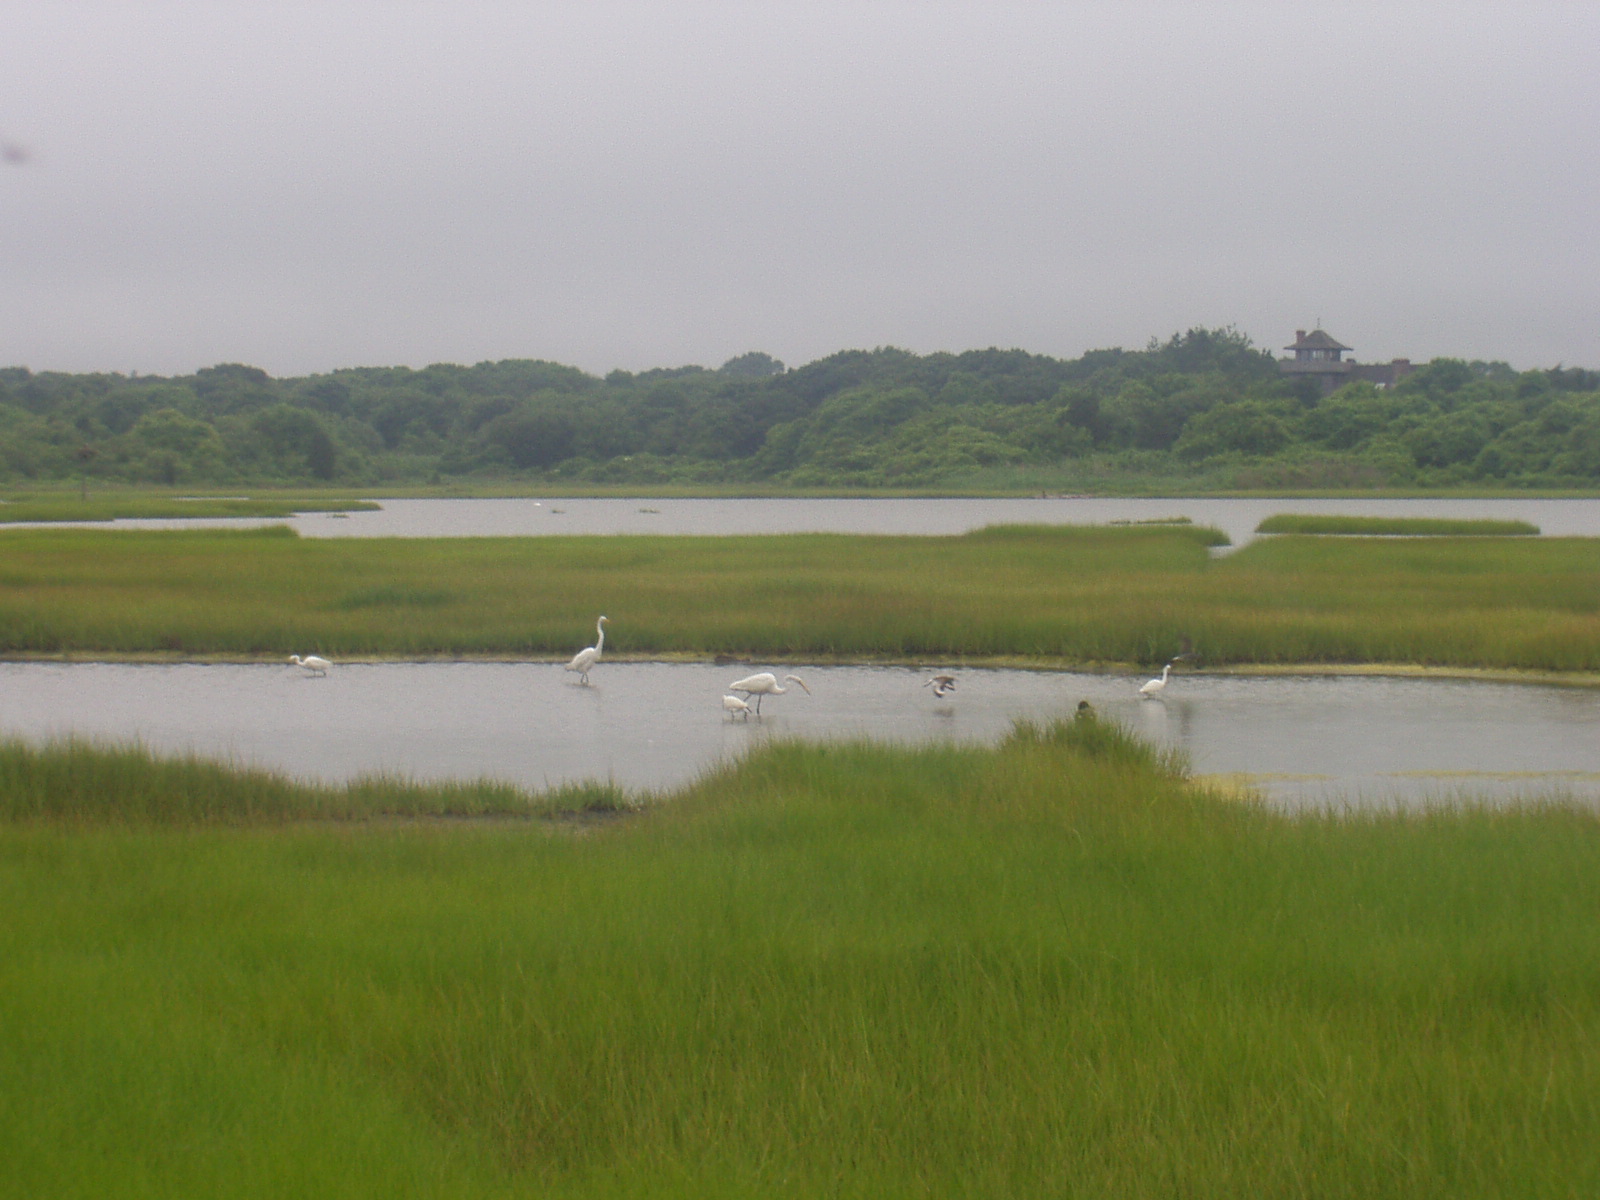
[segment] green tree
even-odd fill
[[[226,447],[214,426],[168,407],[144,414],[131,431],[131,440],[138,448],[138,464],[135,469],[145,478],[168,484],[191,479],[216,479],[223,474]]]
[[[249,427],[269,462],[271,473],[297,477],[309,476],[317,479],[332,480],[337,464],[337,450],[331,437],[317,416],[308,410],[280,403],[264,409],[252,418]]]
[[[1194,461],[1229,453],[1257,456],[1271,456],[1289,445],[1291,438],[1290,428],[1281,411],[1260,400],[1245,400],[1218,406],[1195,416],[1188,422],[1174,449],[1183,460]]]
[[[730,359],[721,366],[720,371],[725,374],[743,377],[763,378],[784,373],[785,368],[784,364],[770,355],[759,351],[751,351]]]

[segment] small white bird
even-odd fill
[[[308,675],[326,676],[328,670],[332,665],[330,661],[317,655],[310,655],[303,658],[298,655],[291,655],[288,660],[290,664],[298,666]]]
[[[582,684],[589,685],[588,671],[600,660],[604,642],[604,626],[609,620],[602,614],[597,620],[597,641],[595,645],[580,650],[565,667],[566,671],[579,671]]]
[[[729,684],[729,689],[733,692],[744,692],[746,701],[752,695],[757,697],[755,712],[759,715],[761,700],[766,694],[779,695],[786,694],[789,689],[782,687],[774,673],[759,673]],[[784,682],[791,682],[797,684],[809,695],[809,689],[802,679],[796,675],[791,674],[784,677]]]
[[[746,700],[731,694],[725,694],[722,698],[722,708],[732,716],[741,716],[747,720],[753,710]]]
[[[1141,696],[1149,698],[1159,697],[1165,688],[1172,664],[1170,662],[1165,665],[1159,678],[1149,680],[1139,689]]]
[[[936,698],[942,699],[956,691],[956,677],[949,674],[938,674],[923,682],[923,687],[932,687]]]

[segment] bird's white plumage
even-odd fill
[[[579,672],[581,684],[589,684],[588,674],[590,670],[600,659],[604,642],[604,626],[608,621],[608,617],[601,615],[597,621],[597,641],[595,645],[580,650],[565,667],[566,671]]]
[[[1142,696],[1149,697],[1159,696],[1165,690],[1172,663],[1168,662],[1164,667],[1160,677],[1147,682],[1139,689]]]
[[[293,665],[300,667],[305,673],[325,676],[332,663],[321,656],[313,655],[302,657],[298,655],[290,655],[288,661]]]
[[[730,692],[744,692],[746,700],[752,695],[757,697],[755,710],[759,715],[761,700],[765,695],[784,695],[789,689],[781,686],[776,674],[764,672],[752,675],[736,681],[729,685]],[[790,674],[785,676],[783,682],[793,682],[809,694],[809,688],[799,676]]]
[[[956,690],[957,679],[951,674],[938,674],[925,681],[922,686],[931,687],[936,698],[942,699],[951,694]]]
[[[741,716],[747,719],[753,709],[746,700],[731,694],[725,694],[722,698],[722,708],[732,716]]]

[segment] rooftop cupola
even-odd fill
[[[1295,360],[1301,362],[1340,362],[1342,353],[1352,349],[1338,342],[1321,329],[1317,329],[1308,334],[1305,330],[1296,330],[1296,341],[1285,348],[1294,351]]]

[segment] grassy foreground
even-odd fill
[[[1008,660],[1080,664],[1165,662],[1190,638],[1204,665],[1373,662],[1577,672],[1600,670],[1600,540],[1464,538],[1390,541],[1293,537],[1264,540],[1216,560],[1206,550],[1221,535],[1199,527],[996,528],[958,537],[792,536],[400,539],[298,539],[289,530],[152,532],[31,529],[0,533],[0,654],[54,653],[273,656],[312,652],[340,656],[492,655],[565,657],[592,640],[596,615],[609,615],[607,653],[636,656],[726,654],[767,659]]]
[[[1265,519],[1256,528],[1257,533],[1380,536],[1538,536],[1538,526],[1520,520],[1455,519],[1441,518],[1400,518],[1365,516],[1295,514],[1278,514]]]
[[[133,758],[102,765],[130,788],[173,793],[167,808],[43,814],[18,794],[60,794],[98,752],[71,746],[9,758],[0,791],[0,948],[0,1189],[17,1196],[633,1197],[1582,1197],[1600,1185],[1600,822],[1564,808],[1290,820],[1208,794],[1117,729],[1086,723],[1020,730],[1001,748],[774,745],[629,819],[575,837],[545,836],[536,824],[263,824],[248,800],[232,826],[187,818],[186,787],[222,797],[229,787]]]

